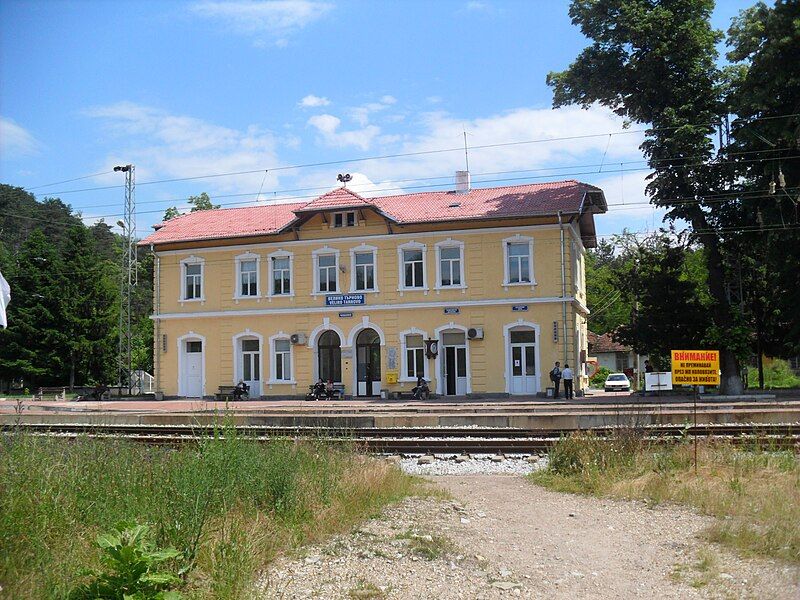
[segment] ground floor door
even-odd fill
[[[537,394],[535,331],[531,330],[510,331],[510,351],[508,355],[510,361],[509,370],[511,375],[510,394]]]
[[[444,367],[443,380],[445,384],[445,395],[466,395],[467,391],[467,370],[466,345],[459,345],[457,346],[444,346],[445,359],[443,363]]]
[[[357,337],[356,343],[357,375],[357,396],[380,396],[381,376],[381,360],[380,337],[373,329],[364,329]]]
[[[260,351],[260,341],[257,339],[244,339],[240,341],[240,371],[239,378],[250,388],[249,393],[250,398],[258,398],[261,394],[261,388],[260,365],[261,360]]]
[[[181,375],[182,381],[182,394],[187,397],[203,397],[203,342],[199,340],[189,340],[183,342],[183,349],[182,371]]]

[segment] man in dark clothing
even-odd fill
[[[554,398],[558,398],[560,383],[562,375],[561,376],[560,362],[556,361],[554,367],[550,373],[550,378],[553,383],[554,387]]]

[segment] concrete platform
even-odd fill
[[[621,393],[596,395],[570,401],[529,398],[460,401],[456,399],[404,402],[366,399],[362,400],[308,402],[295,400],[250,401],[232,403],[190,399],[161,401],[121,400],[102,402],[45,402],[25,401],[20,407],[15,400],[0,400],[0,422],[54,423],[177,424],[213,424],[226,420],[238,424],[322,427],[460,427],[469,426],[535,429],[583,429],[613,425],[634,426],[652,424],[681,424],[694,422],[693,399],[685,396],[644,398]],[[698,404],[698,423],[800,423],[800,396],[766,394],[737,397],[703,397]]]

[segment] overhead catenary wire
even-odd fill
[[[461,152],[463,147],[448,148],[399,153],[308,163],[270,167],[265,168],[270,171],[282,171],[353,163],[428,155],[451,152]],[[472,150],[488,149],[521,145],[545,143],[560,141],[570,141],[600,137],[680,129],[686,125],[656,128],[626,129],[619,131],[533,139],[479,145],[471,146]],[[254,174],[263,172],[264,168],[258,169],[199,175],[184,177],[145,181],[137,184],[137,186],[149,185]],[[744,122],[749,122],[798,117],[800,113],[787,113],[787,114],[758,117],[740,120]],[[56,194],[63,194],[97,190],[113,189],[124,187],[119,185],[52,192]],[[709,122],[698,125],[716,126],[718,122]]]

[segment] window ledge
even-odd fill
[[[297,385],[297,382],[294,380],[270,380],[265,383],[268,385]]]
[[[429,290],[430,289],[426,286],[422,287],[398,287],[397,290],[399,292],[415,292],[417,291],[428,292]]]
[[[266,297],[270,299],[289,298],[296,296],[293,292],[288,294],[270,294],[266,296]]]
[[[513,282],[515,283],[507,282],[503,282],[502,287],[514,287],[527,286],[534,287],[538,284],[534,279],[530,282]]]
[[[436,286],[435,285],[434,290],[440,291],[453,290],[464,290],[468,289],[468,285],[452,285],[450,286]]]
[[[314,291],[309,294],[312,296],[318,296],[339,295],[344,294],[349,292],[337,291]]]
[[[192,299],[181,298],[179,301],[181,304],[189,302],[199,302],[204,303],[206,299],[204,298],[206,297],[202,297],[198,298],[190,298]]]
[[[375,294],[379,293],[379,291],[376,287],[376,289],[362,290],[351,290],[346,293],[353,294]]]
[[[233,296],[233,300],[239,301],[244,300],[259,300],[263,297],[260,295],[250,295],[246,296]]]

